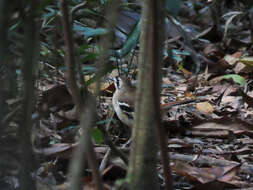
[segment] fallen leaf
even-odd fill
[[[201,102],[196,104],[196,109],[200,111],[201,112],[208,113],[212,113],[214,110],[213,106],[208,102]]]

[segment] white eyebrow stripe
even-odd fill
[[[130,105],[124,102],[119,102],[118,100],[119,105],[130,107],[132,107]]]
[[[134,110],[134,107],[132,107],[125,103],[122,103],[118,102],[118,104],[122,112],[124,112],[128,114],[133,114]]]

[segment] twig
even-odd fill
[[[200,155],[197,160],[196,158],[195,160],[195,155],[189,155],[173,153],[170,153],[170,156],[171,160],[177,160],[185,162],[194,162],[195,164],[202,165],[209,165],[213,167],[213,166],[222,167],[226,166],[237,165],[242,164],[234,161],[230,161],[221,159],[212,158],[214,157]],[[245,173],[253,175],[253,164],[243,163],[240,168],[239,171],[241,173]]]
[[[74,73],[75,64],[73,44],[72,28],[71,28],[66,0],[61,0],[62,21],[64,30],[64,39],[66,46],[66,64],[68,71],[66,78],[67,83],[73,98],[73,100],[77,108],[77,113],[81,121],[81,125],[85,132],[81,138],[80,143],[75,153],[70,165],[71,179],[71,188],[74,190],[78,190],[82,188],[81,177],[81,173],[84,163],[83,157],[85,152],[87,156],[89,165],[92,170],[93,174],[93,178],[95,182],[96,187],[98,190],[102,190],[103,188],[101,177],[99,173],[98,168],[96,161],[96,157],[90,135],[90,128],[93,122],[95,115],[94,105],[91,97],[89,96],[85,97],[86,101],[87,110],[85,113],[85,109],[84,102],[82,98],[78,87],[76,82],[75,71]]]
[[[44,62],[42,63],[44,64],[50,68],[56,70],[56,73],[57,71],[60,75],[61,73],[61,76],[64,76],[64,73],[62,71],[55,69],[57,68],[53,66],[48,63]]]
[[[190,99],[188,100],[184,100],[180,101],[170,102],[166,104],[163,104],[162,106],[162,110],[167,110],[175,106],[183,105],[191,103],[196,103],[200,102],[207,101],[206,99]]]
[[[3,126],[9,121],[14,117],[12,116],[14,116],[18,113],[19,109],[20,111],[22,107],[23,106],[19,105],[17,107],[13,109],[10,113],[5,116],[1,122],[2,127]]]
[[[100,127],[101,133],[102,131],[103,137],[104,139],[106,144],[111,148],[112,152],[119,156],[124,162],[126,164],[128,164],[128,160],[127,156],[116,147],[111,140],[106,131],[103,127]]]
[[[80,9],[84,8],[86,6],[87,2],[86,1],[77,5],[71,9],[71,15],[73,19],[74,14]]]
[[[64,36],[64,40],[66,47],[66,59],[65,63],[68,69],[67,73],[66,74],[66,81],[71,93],[72,93],[73,100],[77,108],[77,112],[79,115],[83,107],[84,103],[81,97],[79,89],[76,82],[75,69],[74,71],[75,66],[74,49],[73,43],[72,28],[69,20],[69,16],[68,11],[67,4],[65,0],[62,0],[61,3],[61,9],[63,17],[62,16],[63,30]]]
[[[111,151],[112,153],[111,148],[108,148],[108,149],[102,161],[101,162],[99,169],[100,172],[104,171],[105,168],[111,155]]]

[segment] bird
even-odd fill
[[[116,89],[113,95],[112,100],[112,104],[116,114],[119,119],[123,123],[129,127],[133,127],[134,119],[134,111],[135,101],[136,87],[133,85],[132,84],[130,80],[124,77],[118,76],[113,78],[115,89]]]
[[[112,98],[112,104],[116,114],[120,121],[124,124],[131,128],[133,128],[134,122],[134,116],[136,88],[131,82],[130,80],[124,77],[120,76],[117,76],[113,78],[113,82],[116,90],[115,91]],[[171,102],[161,105],[161,114],[164,115],[168,112],[168,110],[175,106],[178,106],[195,102],[196,100],[197,99],[192,99],[188,100],[181,100],[173,102]],[[130,143],[128,142],[127,141],[126,145]]]

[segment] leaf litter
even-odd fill
[[[188,54],[178,54],[174,64],[170,64],[164,69],[166,73],[163,78],[161,97],[161,106],[163,110],[163,126],[169,135],[168,144],[168,152],[170,152],[171,166],[175,185],[175,189],[244,189],[253,187],[253,159],[252,155],[253,141],[253,106],[252,63],[251,50],[247,48],[248,41],[242,37],[246,29],[238,30],[238,36],[232,35],[233,27],[226,29],[226,38],[217,38],[212,36],[219,36],[218,32],[211,35],[211,30],[206,33],[200,33],[207,28],[208,21],[197,18],[201,13],[188,7],[192,14],[190,18],[179,15],[181,24],[187,30],[195,30],[191,34],[194,41],[193,46],[199,54],[198,58],[205,66],[199,74],[194,74],[196,65]],[[54,85],[46,80],[42,84],[42,96],[39,103],[39,111],[42,116],[34,134],[34,152],[43,158],[37,173],[41,185],[47,183],[55,189],[68,189],[69,185],[67,181],[67,170],[69,161],[75,148],[78,144],[78,140],[82,132],[79,128],[79,121],[75,114],[75,108],[70,94],[65,84]],[[124,153],[128,154],[130,148],[123,146],[129,138],[131,132],[112,114],[111,99],[114,90],[111,84],[103,81],[99,103],[97,109],[98,115],[96,129],[102,128],[106,129],[109,137],[115,146]],[[118,156],[110,153],[111,147],[105,143],[102,133],[96,133],[97,144],[95,144],[95,149],[101,167],[102,176],[107,189],[111,189],[117,180],[125,177],[127,166]],[[82,179],[93,189],[91,171],[86,167]],[[188,52],[178,41],[172,41],[170,45],[174,48]],[[229,24],[236,22],[244,22],[233,17],[221,24],[225,27],[229,27]],[[178,31],[176,36],[170,36],[172,39],[183,34]],[[202,9],[211,7],[202,4]],[[171,28],[175,29],[174,25],[170,23]],[[158,162],[158,168],[162,166]],[[202,23],[199,27],[195,26]]]

